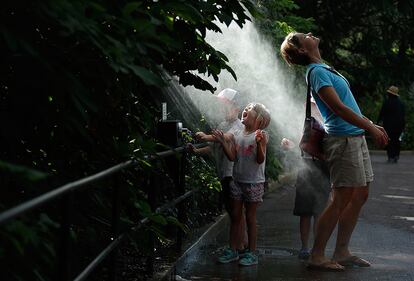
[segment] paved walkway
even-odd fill
[[[218,251],[226,245],[228,237],[228,222],[226,217],[213,227],[200,244],[187,254],[177,265],[177,280],[226,280],[293,281],[305,280],[332,281],[392,280],[405,281],[414,281],[414,155],[410,154],[402,156],[398,164],[385,164],[385,156],[381,154],[373,154],[372,158],[376,180],[371,189],[370,198],[362,213],[351,242],[353,253],[371,261],[373,266],[369,268],[350,268],[342,273],[308,271],[304,263],[297,259],[297,249],[300,244],[299,239],[298,218],[292,215],[292,211],[294,199],[294,188],[286,186],[266,195],[264,203],[258,209],[258,236],[259,265],[245,268],[241,268],[235,263],[223,265],[215,263]],[[327,253],[331,255],[334,243],[332,238],[328,245]]]

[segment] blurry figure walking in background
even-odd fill
[[[388,144],[386,147],[388,159],[388,163],[397,163],[400,154],[401,140],[402,134],[404,130],[405,126],[405,109],[404,105],[400,99],[398,94],[399,90],[397,86],[390,86],[387,92],[387,97],[384,101],[378,118],[378,124],[383,123],[383,126],[387,133],[390,139]]]

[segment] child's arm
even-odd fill
[[[193,145],[190,143],[187,144],[187,149],[191,152],[197,154],[209,154],[211,151],[210,146],[206,146],[201,148],[197,148]]]
[[[281,141],[281,145],[280,143],[281,148],[285,150],[289,150],[293,149],[296,145],[292,140],[285,138],[284,137]]]
[[[200,141],[209,142],[214,142],[215,140],[213,136],[214,135],[208,135],[203,132],[198,132],[196,133],[195,134],[195,138]]]
[[[261,130],[256,130],[255,135],[255,137],[257,145],[257,157],[256,161],[258,164],[262,164],[264,162],[266,153],[267,137],[267,135]]]
[[[213,128],[212,135],[216,141],[222,144],[224,153],[225,153],[227,157],[230,161],[234,161],[236,157],[236,149],[235,142],[233,134],[229,133],[225,134],[221,131]]]

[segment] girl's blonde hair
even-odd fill
[[[280,51],[283,58],[289,65],[295,64],[298,65],[308,65],[310,62],[310,58],[305,54],[301,52],[300,51],[301,45],[298,37],[296,36],[300,33],[294,32],[290,32],[285,38],[282,44],[281,43]]]
[[[263,129],[267,127],[269,124],[271,120],[270,112],[263,104],[259,103],[249,103],[246,107],[252,106],[252,108],[257,114],[256,120],[259,121],[259,129]]]

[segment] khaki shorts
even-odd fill
[[[341,136],[325,135],[323,142],[323,148],[329,169],[332,187],[360,187],[367,186],[368,183],[373,181],[373,173],[369,153],[364,135],[350,136]]]

